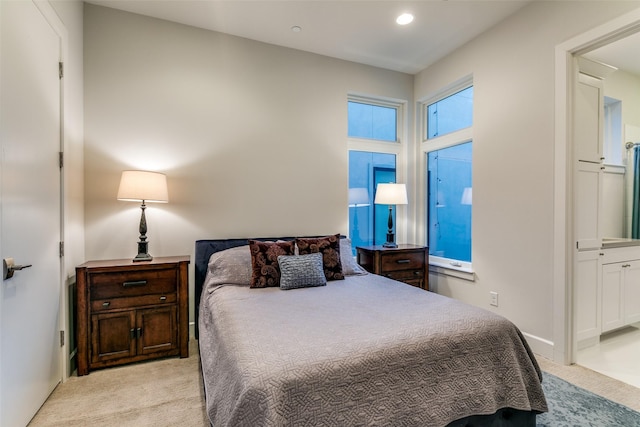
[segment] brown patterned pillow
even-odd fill
[[[250,284],[250,288],[278,287],[280,284],[280,270],[278,262],[278,256],[285,255],[293,255],[295,246],[294,241],[284,242],[265,242],[253,240],[249,240],[249,245],[251,256],[252,275]]]
[[[320,252],[323,256],[323,265],[325,276],[328,281],[333,280],[343,280],[344,276],[341,263],[340,254],[340,234],[318,238],[296,238],[296,242],[300,255]]]

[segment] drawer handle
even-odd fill
[[[148,283],[147,282],[146,280],[142,280],[138,281],[123,282],[123,287],[135,287],[144,286]]]
[[[410,260],[408,259],[402,259],[395,261],[399,264],[406,264],[410,263]]]
[[[108,300],[107,302],[103,302],[102,305],[105,309],[106,308],[110,306],[110,302]]]
[[[167,297],[165,296],[161,296],[160,299],[160,301],[166,301],[167,299]]]
[[[420,271],[414,271],[414,275],[418,275],[418,276],[422,274]]]

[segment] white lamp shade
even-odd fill
[[[168,193],[166,179],[166,175],[161,173],[144,171],[123,171],[122,174],[117,196],[117,200],[132,201],[159,202],[164,203],[168,202]]]
[[[461,204],[464,205],[472,205],[472,187],[465,187],[461,198]]]
[[[367,188],[349,188],[348,193],[348,199],[349,207],[368,206],[370,205],[370,201],[368,192]]]
[[[399,205],[404,205],[408,204],[406,188],[406,184],[388,183],[379,183],[377,186],[374,204]]]

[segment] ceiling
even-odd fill
[[[421,0],[413,1],[391,0],[150,0],[85,0],[90,3],[264,42],[397,71],[414,74],[426,68],[534,0]],[[583,55],[640,76],[640,34],[638,33]],[[403,12],[411,12],[415,17],[414,22],[406,26],[398,26],[394,19]],[[294,26],[302,28],[298,33],[291,30]]]
[[[636,75],[640,77],[640,56],[636,53],[640,51],[640,33],[636,33],[600,48],[594,50],[583,55],[588,58],[614,66],[620,69]]]
[[[532,0],[463,0],[457,1],[435,0],[408,1],[396,0],[377,1],[363,0],[290,0],[286,1],[260,0],[251,1],[237,0],[88,0],[87,2],[255,40],[406,73],[415,74],[432,64],[528,4]],[[415,17],[413,23],[403,27],[395,23],[396,16],[404,12],[411,12]],[[292,26],[299,26],[302,31],[292,32]]]

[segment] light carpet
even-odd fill
[[[28,427],[78,427],[82,426],[101,427],[119,426],[136,427],[171,427],[184,426],[194,427],[207,425],[197,343],[195,340],[190,340],[190,356],[184,359],[172,358],[94,371],[88,375],[80,377],[74,376],[58,386],[30,423]]]
[[[132,427],[194,427],[207,426],[197,341],[190,340],[190,357],[185,359],[174,358],[95,371],[84,377],[73,376],[58,386],[31,422],[28,427],[45,427],[80,426],[103,427],[119,426]],[[543,384],[551,412],[538,417],[537,427],[591,426],[604,427],[622,426],[627,427],[640,427],[640,415],[624,405],[640,410],[640,390],[581,367],[557,365],[545,359],[538,359],[545,374]],[[619,403],[615,403],[572,384],[584,387]]]

